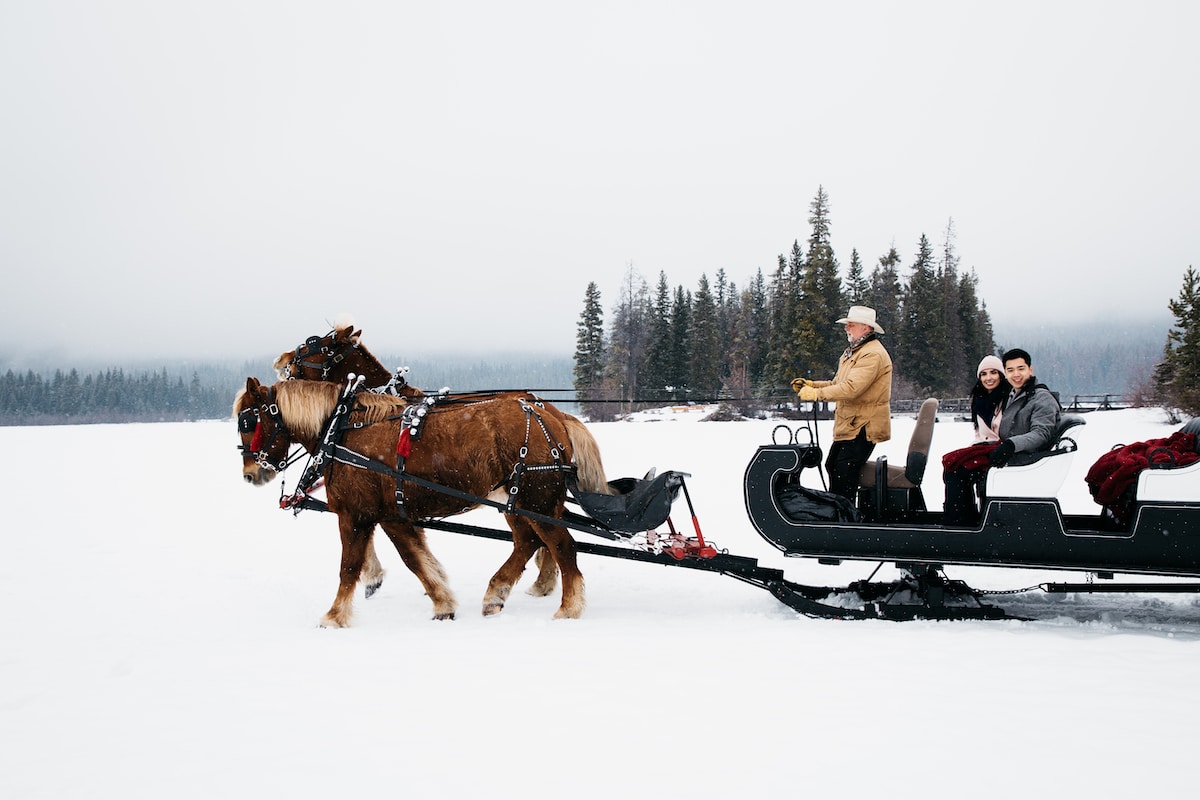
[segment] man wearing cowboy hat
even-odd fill
[[[827,381],[814,381],[803,378],[795,378],[791,384],[801,401],[832,401],[836,403],[832,443],[826,463],[830,478],[830,490],[854,502],[862,467],[870,457],[876,444],[890,440],[890,404],[892,363],[889,355],[877,336],[885,332],[877,322],[875,309],[863,306],[852,306],[846,317],[836,321],[844,326],[849,344],[840,358],[835,378]]]

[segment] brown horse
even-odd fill
[[[468,404],[435,405],[428,411],[402,468],[407,474],[474,497],[509,498],[515,489],[516,508],[561,520],[566,496],[564,469],[570,460],[587,458],[572,451],[565,425],[554,415],[516,397],[497,396]],[[266,388],[250,377],[233,404],[242,443],[244,479],[257,486],[270,481],[281,468],[294,442],[314,454],[320,448],[325,429],[339,403],[352,403],[341,441],[345,447],[394,471],[398,465],[397,448],[407,399],[363,392],[346,399],[340,386],[328,383],[285,381]],[[441,565],[429,550],[419,520],[452,516],[468,510],[466,500],[417,484],[401,480],[402,505],[397,504],[397,481],[393,475],[350,465],[341,456],[324,466],[328,506],[338,517],[342,546],[339,589],[322,625],[340,627],[349,625],[353,595],[375,525],[383,527],[407,567],[418,577],[432,601],[436,619],[453,618],[456,605]],[[555,618],[579,618],[585,606],[583,578],[577,566],[575,544],[565,527],[519,516],[520,524],[513,526],[513,552],[491,579],[483,599],[484,615],[499,613],[529,558],[544,544],[563,574],[562,599]]]
[[[394,375],[361,342],[362,331],[351,324],[340,324],[323,336],[312,336],[292,350],[281,353],[272,366],[281,380],[303,379],[344,383],[351,374],[362,376],[365,385],[375,392],[410,398],[425,397],[424,391],[408,384],[401,371]],[[566,427],[576,460],[578,482],[581,490],[598,493],[610,493],[597,442],[581,420],[545,402],[544,410],[559,419]],[[557,570],[553,559],[545,556],[545,551],[539,547],[535,557],[540,572],[528,592],[532,596],[545,596],[553,592],[557,581]],[[385,574],[372,545],[368,546],[363,577],[368,598],[381,583]],[[504,392],[500,393],[480,393],[480,397],[519,397],[532,401],[536,396],[527,392]],[[509,516],[507,521],[511,527],[523,524],[522,520]]]

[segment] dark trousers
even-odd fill
[[[979,519],[979,512],[975,501],[976,487],[986,474],[986,470],[981,469],[971,470],[961,468],[942,473],[945,486],[945,497],[943,523],[949,525],[976,525]]]
[[[830,491],[855,502],[862,468],[874,450],[875,445],[867,440],[865,428],[862,428],[855,440],[833,441],[826,462],[826,468],[830,478]]]

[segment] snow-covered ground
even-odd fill
[[[339,546],[333,517],[312,512],[295,517],[276,508],[278,482],[263,490],[243,485],[231,421],[186,424],[0,429],[6,508],[0,515],[0,598],[8,613],[0,653],[0,798],[128,797],[137,798],[525,797],[638,798],[845,796],[1194,796],[1200,783],[1191,762],[1200,740],[1200,609],[1192,596],[1108,597],[1081,612],[1070,597],[1040,622],[842,622],[803,618],[761,591],[713,574],[583,555],[590,607],[582,620],[552,621],[557,600],[515,592],[502,616],[484,619],[477,613],[484,586],[509,549],[501,542],[429,532],[461,603],[457,621],[433,622],[429,602],[386,541],[379,549],[390,575],[375,598],[356,598],[355,627],[332,631],[315,626],[334,596]],[[704,533],[720,547],[785,569],[791,579],[825,584],[863,578],[871,565],[826,566],[782,556],[752,531],[741,500],[742,471],[778,422],[699,423],[695,412],[643,415],[641,423],[593,424],[610,476],[641,475],[650,467],[685,470]],[[1081,476],[1110,445],[1167,435],[1174,429],[1151,409],[1089,414],[1062,504],[1069,513],[1096,513]],[[936,429],[926,495],[933,507],[941,503],[940,454],[969,442],[968,427],[945,416]],[[990,589],[1083,577],[1016,570],[951,568],[951,575]],[[902,459],[913,420],[897,417],[893,441],[876,452]],[[500,525],[495,511],[472,512],[472,521]]]

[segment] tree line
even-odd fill
[[[703,274],[694,290],[671,286],[662,271],[653,289],[630,267],[626,273],[610,323],[606,327],[599,288],[589,282],[577,327],[574,386],[587,414],[594,419],[612,418],[615,401],[626,403],[732,398],[742,402],[790,396],[790,380],[796,377],[831,378],[846,343],[843,329],[835,323],[853,304],[874,307],[894,364],[893,395],[898,399],[965,396],[974,382],[974,369],[981,357],[997,350],[987,306],[978,295],[976,274],[962,269],[951,220],[937,249],[922,233],[912,262],[905,268],[894,246],[868,272],[857,250],[852,251],[844,279],[831,243],[830,198],[821,186],[810,204],[811,233],[803,246],[797,239],[788,254],[780,254],[769,277],[760,268],[743,289],[736,286],[721,269],[711,281]]]
[[[803,246],[797,239],[768,276],[760,269],[741,289],[721,269],[711,281],[703,274],[694,290],[671,285],[663,271],[653,288],[630,266],[625,275],[608,325],[597,283],[588,283],[577,328],[573,378],[576,395],[590,419],[602,420],[641,404],[729,398],[748,408],[770,400],[792,400],[789,383],[793,377],[831,378],[846,341],[835,321],[853,304],[874,307],[894,364],[893,398],[965,397],[975,381],[974,368],[983,355],[998,352],[993,326],[974,271],[963,271],[951,220],[937,249],[922,233],[912,262],[905,267],[894,246],[867,271],[857,250],[853,250],[844,277],[830,242],[829,197],[820,186],[810,206],[811,233]],[[1060,393],[1122,392],[1137,405],[1159,405],[1174,419],[1200,415],[1200,279],[1193,267],[1187,268],[1179,296],[1167,304],[1174,318],[1160,357],[1153,357],[1153,344],[1124,337],[1105,342],[1073,336],[1045,342],[1034,355],[1036,368],[1050,370]]]
[[[226,381],[220,386],[202,382],[197,371],[185,382],[182,375],[171,377],[166,370],[129,374],[118,368],[81,376],[77,369],[57,370],[48,378],[29,370],[18,374],[9,368],[0,379],[0,425],[69,424],[104,422],[176,421],[220,418],[230,414],[233,393]]]
[[[184,421],[229,418],[235,394],[243,387],[248,374],[268,383],[275,380],[270,357],[239,365],[214,363],[196,364],[194,369],[179,371],[112,368],[86,373],[78,368],[57,369],[47,375],[30,369],[21,370],[7,369],[0,377],[0,426]],[[385,363],[410,365],[409,382],[432,391],[447,386],[453,391],[486,390],[496,388],[551,390],[547,398],[559,405],[570,399],[571,360],[566,357],[530,357],[499,361],[474,358],[403,359],[387,357]]]

